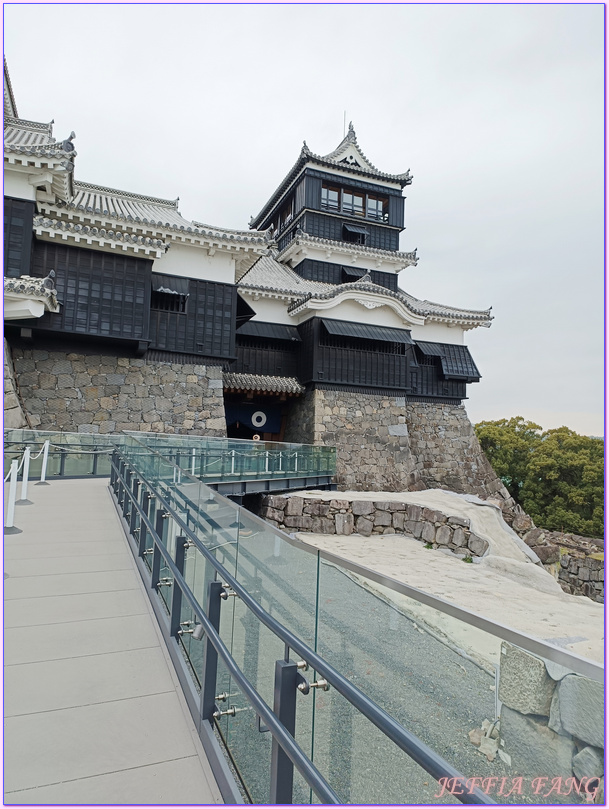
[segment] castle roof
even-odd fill
[[[242,289],[278,293],[282,295],[296,299],[305,295],[315,293],[320,294],[332,290],[335,285],[305,279],[299,276],[291,269],[277,260],[273,251],[261,256],[251,268],[241,278],[238,283],[238,289]]]
[[[239,272],[247,270],[255,258],[267,249],[269,238],[268,232],[234,230],[207,225],[186,219],[178,210],[178,199],[172,200],[142,195],[83,182],[74,182],[74,194],[67,200],[59,200],[54,203],[40,203],[40,214],[34,218],[35,233],[51,237],[71,238],[86,245],[117,246],[139,253],[161,257],[172,243],[183,243],[234,252]]]
[[[412,176],[409,170],[401,174],[390,174],[382,172],[369,161],[358,144],[356,134],[351,122],[347,134],[335,150],[324,156],[313,153],[304,141],[299,157],[284,179],[262,209],[257,216],[253,217],[250,223],[251,227],[259,227],[298,175],[307,164],[319,165],[323,168],[336,169],[361,177],[394,183],[402,188],[412,182]]]
[[[472,310],[453,307],[425,300],[420,300],[401,290],[395,291],[371,282],[368,275],[357,281],[341,284],[331,284],[304,279],[291,269],[277,260],[276,254],[270,252],[260,257],[238,283],[239,290],[288,299],[288,312],[294,315],[306,309],[314,309],[316,305],[339,299],[351,298],[375,300],[381,306],[383,298],[393,308],[400,304],[409,316],[420,322],[432,321],[450,323],[466,328],[489,327],[492,320],[491,310]]]
[[[18,113],[8,70],[6,59],[4,56],[4,117],[10,116],[11,117],[18,117]]]

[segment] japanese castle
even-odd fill
[[[296,161],[245,230],[226,229],[183,218],[175,201],[115,189],[78,179],[74,133],[54,137],[53,124],[20,118],[5,62],[4,81],[4,216],[5,334],[10,347],[144,360],[145,365],[203,366],[216,370],[223,392],[227,436],[281,441],[290,435],[289,422],[296,401],[317,390],[344,391],[366,396],[400,396],[408,402],[459,404],[466,396],[466,385],[481,378],[464,340],[465,331],[492,323],[490,311],[467,310],[417,299],[398,286],[399,271],[417,265],[416,251],[400,252],[398,239],[404,227],[404,187],[412,183],[411,173],[389,174],[377,169],[363,153],[352,125],[336,149],[321,157],[304,144]],[[170,432],[188,432],[189,425],[173,425]]]

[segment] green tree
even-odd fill
[[[475,425],[475,431],[484,452],[495,472],[501,479],[511,495],[518,504],[522,505],[521,492],[527,473],[528,466],[532,455],[541,442],[542,427],[519,416],[495,421],[484,421]]]
[[[586,536],[603,537],[604,501],[604,440],[582,436],[565,427],[545,431],[530,457],[521,491],[521,502],[524,509],[539,526],[549,529],[570,532]]]

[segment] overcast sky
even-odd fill
[[[76,131],[76,179],[180,201],[180,212],[188,218],[225,227],[246,228],[296,160],[304,139],[314,152],[325,155],[343,138],[344,119],[353,121],[361,149],[378,168],[388,173],[413,172],[414,183],[406,189],[406,229],[400,238],[403,251],[418,248],[419,264],[400,273],[400,286],[418,297],[467,308],[493,308],[493,326],[466,332],[466,341],[483,375],[480,383],[469,386],[468,412],[473,422],[521,415],[549,428],[565,425],[583,434],[603,434],[603,144],[603,5],[35,5],[4,5],[4,46],[20,117],[43,121],[54,120],[58,140]]]

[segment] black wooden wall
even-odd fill
[[[305,259],[292,269],[303,278],[311,280],[334,284],[339,284],[356,281],[358,277],[350,277],[343,270],[342,265],[319,261],[311,259]],[[362,273],[368,272],[370,274],[372,283],[382,286],[393,291],[398,291],[398,280],[397,275],[373,270],[362,270]]]
[[[150,309],[150,348],[220,358],[233,358],[235,354],[235,334],[237,294],[235,285],[190,279],[188,287],[189,294],[185,313],[154,310]]]
[[[237,359],[229,368],[230,372],[272,376],[285,376],[298,378],[299,374],[298,363],[298,344],[279,340],[268,340],[237,336],[237,342],[236,347]]]
[[[18,277],[31,274],[31,258],[33,238],[33,219],[35,211],[35,202],[9,197],[4,197],[4,277]]]
[[[44,242],[36,240],[34,244],[33,275],[44,278],[52,268],[56,272],[55,282],[58,298],[62,305],[59,314],[47,313],[34,323],[38,328],[67,333],[77,333],[103,337],[144,340],[148,338],[148,324],[150,297],[152,261],[116,253],[109,253],[65,245]]]
[[[58,314],[48,313],[38,320],[20,324],[58,333],[87,335],[93,337],[143,341],[150,349],[228,361],[235,357],[235,337],[237,294],[235,285],[188,279],[188,297],[184,313],[151,308],[151,292],[152,260],[134,257],[116,252],[106,252],[34,240],[32,275],[44,278],[52,268],[56,272],[55,283],[61,308]]]

